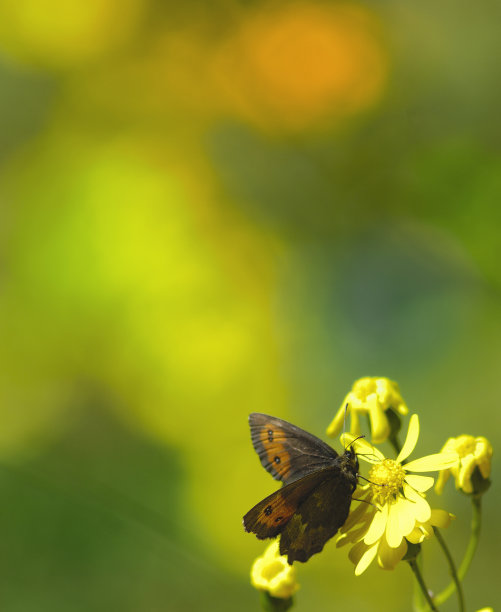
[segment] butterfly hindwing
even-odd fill
[[[327,468],[310,474],[283,487],[260,502],[255,506],[244,516],[243,521],[246,531],[255,533],[258,538],[262,539],[275,537],[283,531],[285,527],[306,499],[322,482],[326,478],[326,474],[331,472],[333,468]]]
[[[281,533],[280,544],[280,554],[287,555],[289,565],[296,561],[305,562],[314,554],[320,552],[328,540],[333,537],[346,520],[350,508],[353,485],[348,479],[342,477],[342,472],[333,470],[301,503]]]
[[[252,442],[264,468],[276,479],[288,484],[312,472],[329,466],[338,455],[333,449],[318,438],[296,426],[276,417],[258,413],[252,413],[249,418]]]

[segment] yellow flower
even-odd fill
[[[279,552],[279,544],[277,539],[268,546],[263,555],[257,558],[254,563],[251,570],[251,582],[253,586],[260,590],[266,591],[273,597],[286,599],[290,597],[298,590],[299,586],[296,580],[296,572],[294,566],[288,564],[287,560],[287,556],[281,556]]]
[[[403,415],[407,414],[408,409],[402,398],[397,383],[386,378],[370,377],[358,379],[343,401],[341,406],[327,430],[327,434],[333,437],[339,434],[343,426],[346,405],[347,413],[351,413],[351,425],[350,432],[356,436],[360,434],[360,427],[359,416],[363,414],[369,415],[371,425],[372,439],[373,443],[380,443],[387,439],[391,430],[385,411],[390,408]]]
[[[470,435],[461,435],[456,438],[449,438],[443,447],[442,452],[456,452],[458,456],[456,463],[449,469],[445,470],[440,474],[435,488],[436,492],[440,494],[443,490],[444,486],[450,475],[452,473],[455,479],[456,488],[461,490],[466,493],[471,493],[476,492],[472,483],[472,476],[477,466],[483,479],[487,480],[490,474],[491,468],[491,461],[493,450],[489,441],[484,437],[474,437]]]
[[[412,415],[405,442],[396,460],[388,459],[379,451],[362,439],[356,440],[353,445],[358,456],[372,465],[369,475],[369,484],[358,487],[353,496],[371,503],[361,503],[349,516],[342,529],[336,545],[353,544],[349,556],[355,566],[355,574],[360,575],[377,556],[379,566],[385,569],[393,569],[407,552],[408,542],[418,543],[433,535],[433,527],[448,527],[452,516],[443,510],[432,510],[423,494],[433,486],[434,478],[411,473],[436,471],[448,468],[457,461],[457,455],[453,453],[441,453],[427,456],[402,464],[414,449],[419,435],[419,421],[417,415]],[[343,444],[347,447],[354,439],[354,435],[347,434],[343,437]]]

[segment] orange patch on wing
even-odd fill
[[[273,425],[269,424],[264,424],[260,433],[260,439],[262,443],[266,446],[274,442],[278,433],[279,433]]]
[[[279,475],[286,478],[290,470],[290,454],[286,449],[285,445],[281,442],[277,441],[277,437],[281,433],[271,425],[266,424],[263,428],[260,434],[260,439],[266,452],[268,460],[275,470]]]
[[[281,444],[279,447],[272,449],[267,453],[269,461],[273,464],[276,471],[283,477],[287,477],[287,475],[290,471],[290,455],[288,451],[287,452]]]
[[[257,521],[264,524],[270,528],[279,526],[287,522],[297,509],[297,504],[293,502],[288,501],[278,494],[275,499],[268,504],[260,513]]]

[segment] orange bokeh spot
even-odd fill
[[[213,65],[233,110],[263,125],[304,128],[333,119],[339,119],[366,109],[378,101],[385,86],[388,63],[377,19],[367,9],[354,5],[334,5],[297,3],[273,8],[263,8],[253,15],[245,17],[237,33],[222,45]]]

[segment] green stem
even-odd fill
[[[458,571],[457,575],[459,582],[463,581],[472,561],[478,544],[481,528],[481,496],[472,496],[472,510],[471,533],[469,542],[465,554]],[[453,580],[441,593],[436,596],[435,601],[440,604],[446,601],[454,592],[456,588],[456,584]]]
[[[408,562],[414,574],[423,594],[426,601],[430,609],[434,612],[439,612],[435,605],[432,599],[428,589],[426,585],[422,574],[415,559],[408,560]]]
[[[413,588],[413,609],[418,612],[428,609],[426,604],[424,598],[423,594],[420,588]],[[416,557],[416,561],[418,568],[422,574],[423,568],[423,556],[422,551]]]
[[[266,591],[261,591],[261,603],[262,609],[266,612],[284,612],[288,610],[292,607],[294,602],[293,597],[285,598],[277,598],[272,596]]]
[[[438,542],[442,549],[445,555],[448,562],[450,571],[455,588],[458,596],[458,600],[459,612],[465,612],[464,597],[462,586],[460,581],[458,575],[454,561],[452,557],[444,539],[439,529],[434,527],[434,532]]]

